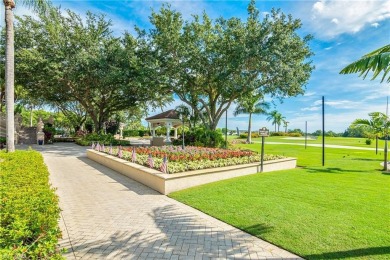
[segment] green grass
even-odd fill
[[[169,196],[198,209],[208,214],[259,237],[309,259],[334,259],[349,258],[372,259],[390,259],[390,175],[382,174],[380,165],[383,155],[371,151],[336,149],[326,149],[326,167],[321,167],[321,148],[289,145],[266,145],[266,152],[298,157],[298,168],[290,170],[252,175],[209,184],[174,193]],[[240,146],[256,150],[261,149],[259,144]]]
[[[371,148],[376,148],[375,139],[371,140],[371,144],[369,145],[366,144],[366,138],[357,138],[347,137],[349,138],[341,137],[325,137],[325,144],[335,145],[352,146]],[[272,142],[295,143],[299,143],[304,144],[305,141],[297,138],[296,139],[283,136],[274,136],[272,137],[266,137],[266,142]],[[322,137],[320,136],[316,138],[318,139],[307,139],[307,144],[322,144]],[[378,140],[378,148],[383,150],[384,144],[384,140]],[[257,142],[261,141],[261,138],[254,138],[251,140]],[[303,138],[305,137],[300,137]]]

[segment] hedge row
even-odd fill
[[[94,134],[89,134],[83,137],[76,140],[76,144],[80,145],[81,146],[91,146],[92,143],[96,143],[99,142],[100,144],[117,146],[120,145],[130,145],[130,142],[125,140],[119,140],[115,139],[113,135],[109,134],[102,134],[92,133]]]
[[[0,259],[63,259],[56,248],[61,232],[58,225],[60,210],[58,203],[58,198],[55,194],[54,189],[49,186],[49,174],[42,157],[37,151],[17,151],[13,153],[0,152]]]

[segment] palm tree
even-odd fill
[[[234,112],[234,116],[236,116],[240,114],[249,114],[248,131],[247,143],[251,143],[251,135],[252,115],[255,114],[267,114],[267,110],[270,106],[268,102],[262,101],[259,102],[260,97],[255,95],[248,98],[246,98],[239,100],[239,103]]]
[[[282,116],[282,114],[275,110],[273,111],[272,111],[268,114],[267,121],[271,121],[272,119],[272,125],[275,125],[275,132],[279,132],[280,126],[284,120],[286,118]]]
[[[380,112],[371,112],[373,113],[369,113],[370,119],[357,119],[351,124],[354,126],[365,126],[375,134],[376,140],[376,155],[378,152],[378,139],[380,135],[384,132],[385,128],[389,126],[389,123],[385,114]]]
[[[277,130],[277,122],[278,114],[281,114],[276,110],[274,110],[269,113],[267,114],[269,115],[266,119],[267,121],[271,121],[272,119],[272,125],[275,125],[275,133]]]
[[[283,126],[285,129],[285,133],[287,133],[287,129],[289,122],[285,120],[283,120]]]
[[[6,126],[7,148],[7,152],[15,152],[14,137],[15,128],[14,121],[14,32],[13,23],[14,19],[13,12],[13,8],[15,8],[15,0],[3,0],[5,8],[5,15],[6,37],[6,44],[5,67],[5,83],[6,105]],[[45,10],[49,4],[47,0],[21,0],[21,2],[37,11],[40,10]]]
[[[363,80],[371,70],[374,74],[371,80],[373,80],[382,72],[384,73],[382,77],[381,82],[385,80],[387,75],[390,71],[389,62],[390,64],[390,44],[389,44],[363,56],[363,57],[347,66],[341,70],[340,74],[360,73],[359,77],[363,75]],[[387,79],[387,83],[390,83],[390,75]]]

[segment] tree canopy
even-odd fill
[[[184,21],[180,13],[171,9],[169,5],[163,5],[159,12],[153,12],[151,16],[151,22],[154,28],[141,34],[146,42],[150,42],[149,51],[156,60],[154,64],[156,77],[160,79],[160,83],[170,88],[182,101],[190,106],[201,118],[205,126],[215,129],[221,116],[239,96],[248,95],[256,90],[264,95],[268,94],[274,97],[282,98],[302,94],[312,71],[313,67],[308,59],[313,55],[308,46],[308,42],[311,38],[310,34],[302,38],[296,32],[301,26],[301,22],[290,15],[285,15],[279,10],[274,10],[262,20],[256,7],[253,0],[248,6],[248,17],[246,21],[235,18],[225,19],[221,17],[213,21],[204,12],[202,16],[195,15],[191,21]]]
[[[70,106],[64,104],[80,104],[93,121],[96,130],[100,130],[111,115],[116,112],[133,108],[138,111],[139,107],[150,105],[158,105],[160,101],[166,97],[161,91],[157,91],[154,86],[144,84],[142,61],[137,52],[138,46],[137,40],[129,35],[122,38],[114,37],[110,29],[111,22],[102,15],[96,15],[88,12],[84,20],[80,16],[69,10],[64,13],[59,9],[53,8],[37,19],[27,16],[17,19],[16,30],[17,38],[16,45],[17,79],[29,92],[33,96],[43,97],[48,103],[55,104],[63,110]]]

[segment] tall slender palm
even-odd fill
[[[363,56],[363,57],[347,66],[339,72],[342,74],[360,73],[359,77],[363,75],[363,80],[371,70],[374,73],[372,79],[374,79],[383,71],[383,75],[381,81],[382,82],[385,80],[390,84],[390,75],[386,80],[386,76],[390,73],[390,44],[387,45],[382,47],[374,51]]]
[[[13,10],[15,7],[15,0],[3,0],[5,8],[5,15],[6,37],[6,44],[5,67],[5,83],[6,105],[6,126],[7,148],[7,152],[15,152],[14,137],[15,128],[14,121],[14,30],[13,23],[14,19]],[[32,8],[37,11],[46,9],[49,3],[47,0],[21,0],[20,2]]]
[[[240,100],[239,103],[234,112],[234,116],[236,116],[240,114],[249,114],[248,129],[248,133],[247,142],[251,144],[251,135],[252,119],[252,115],[255,114],[267,114],[267,110],[270,106],[268,102],[263,101],[259,101],[259,97],[258,96],[254,96],[252,97]]]
[[[285,129],[285,133],[287,133],[287,129],[289,122],[285,120],[283,120],[283,126]]]
[[[275,125],[275,132],[279,132],[280,126],[285,118],[285,117],[282,116],[282,114],[275,110],[273,110],[268,114],[267,121],[271,121],[272,119],[272,125]]]

